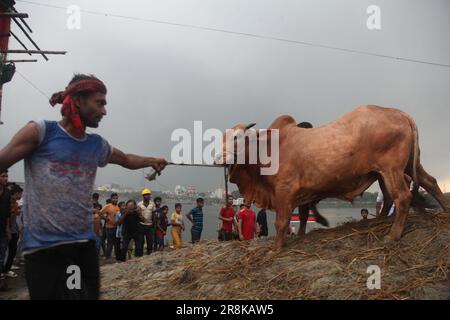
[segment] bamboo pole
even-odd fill
[[[24,13],[8,12],[3,12],[5,13],[0,13],[0,18],[13,18],[11,17],[20,18],[27,18],[29,17],[28,14]]]
[[[67,51],[56,51],[38,50],[18,50],[15,49],[11,50],[1,50],[1,53],[5,53],[20,54],[24,53],[26,54],[30,53],[31,54],[58,54],[63,55],[67,53]]]
[[[39,60],[35,59],[24,59],[22,60],[7,60],[4,62],[9,63],[15,63],[30,62],[36,62]]]
[[[225,199],[227,202],[227,198],[229,194],[228,191],[228,170],[227,166],[224,166],[224,175],[225,191]]]
[[[12,13],[16,13],[17,14],[18,12],[14,7],[8,6],[0,0],[1,4],[4,7]],[[29,26],[26,22],[23,17],[19,17],[19,18],[21,21],[29,31],[31,33],[33,33],[32,29]]]
[[[42,51],[38,53],[41,54],[46,61],[48,61],[48,59],[44,52],[43,52],[31,37],[25,29],[19,22],[18,19],[13,17],[12,19],[16,24],[22,31],[28,39],[33,45],[37,50]]]
[[[17,42],[18,40],[18,42],[25,50],[29,50],[21,40],[11,31],[8,33],[14,37]],[[29,53],[30,56],[33,54]]]

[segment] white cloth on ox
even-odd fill
[[[378,192],[377,198],[376,201],[378,203],[383,203],[384,199],[383,194],[382,192]],[[388,216],[390,216],[394,214],[395,208],[395,204],[394,202],[388,214]],[[381,211],[383,207],[382,205],[381,209]]]

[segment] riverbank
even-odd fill
[[[225,243],[214,241],[204,241],[192,248],[186,248],[159,256],[146,257],[125,263],[103,266],[102,271],[102,299],[290,299],[450,299],[449,265],[450,261],[450,214],[411,213],[408,217],[403,238],[398,242],[383,242],[392,222],[391,218],[375,219],[368,221],[350,222],[332,229],[317,229],[300,238],[294,237],[289,239],[286,247],[278,253],[272,253],[273,239],[244,242],[237,241]],[[368,266],[379,266],[381,273],[381,289],[367,289]]]
[[[286,247],[276,253],[272,252],[273,239],[225,242],[206,240],[193,247],[188,243],[184,249],[133,259],[123,263],[113,263],[101,266],[101,299],[113,300],[132,299],[178,299],[182,300],[209,299],[409,299],[450,299],[450,213],[409,213],[403,237],[399,242],[385,242],[384,238],[392,223],[392,218],[373,219],[368,221],[351,221],[330,229],[316,229],[301,237],[292,237],[288,239]],[[9,280],[10,290],[0,293],[0,299],[28,299],[28,293],[21,272],[18,278]],[[368,266],[379,266],[381,285],[380,289],[367,289]]]

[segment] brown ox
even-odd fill
[[[415,191],[420,185],[436,199],[446,212],[450,212],[450,203],[442,193],[434,178],[427,173],[420,164],[417,127],[411,117],[400,110],[369,105],[360,107],[323,126],[310,129],[299,128],[296,121],[290,116],[285,115],[277,118],[268,129],[279,129],[279,171],[273,175],[260,175],[261,164],[234,164],[230,166],[230,181],[236,184],[244,198],[260,207],[276,210],[276,232],[275,249],[280,249],[284,244],[291,213],[295,207],[316,202],[326,198],[344,198],[350,201],[363,192],[377,180],[381,181],[383,193],[388,194],[395,204],[397,212],[389,234],[390,240],[400,240],[412,196],[405,174],[412,177]],[[234,133],[238,130],[247,130],[250,126],[239,124],[233,128]],[[231,156],[226,150],[226,139],[224,136],[223,157]],[[258,136],[259,142],[270,144],[270,135],[265,142]],[[248,141],[245,150],[248,162]],[[239,151],[235,142],[234,148],[235,154]]]

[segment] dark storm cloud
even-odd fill
[[[140,154],[169,157],[174,143],[170,141],[171,132],[177,128],[193,129],[193,120],[203,120],[203,127],[228,128],[239,122],[256,122],[259,128],[267,126],[276,116],[289,113],[299,121],[309,121],[317,125],[324,124],[363,103],[397,107],[411,114],[419,126],[422,161],[426,168],[443,183],[450,180],[450,149],[448,120],[450,116],[450,68],[401,61],[270,40],[99,15],[82,13],[81,30],[66,29],[67,14],[64,10],[18,2],[16,8],[31,15],[29,21],[35,31],[34,38],[43,49],[68,50],[67,56],[52,56],[50,62],[18,65],[18,71],[48,95],[64,87],[74,72],[94,73],[108,84],[108,113],[97,132],[107,138],[111,144],[125,151]],[[286,1],[238,0],[182,1],[128,1],[125,6],[123,1],[35,1],[62,7],[75,4],[86,10],[183,23],[309,42],[420,60],[450,64],[449,18],[450,4],[447,0],[425,1]],[[5,123],[0,129],[0,146],[4,146],[14,133],[29,120],[38,118],[57,119],[60,111],[50,108],[45,97],[17,74],[12,82],[5,85],[2,118]],[[217,169],[193,169],[169,167],[159,179],[159,184],[151,183],[155,189],[192,184],[203,190],[222,186],[222,172]],[[112,165],[98,171],[97,184],[115,182],[138,188],[143,184],[142,171],[132,172]],[[382,31],[369,31],[366,27],[366,9],[371,3],[381,7]],[[17,180],[23,180],[22,164],[12,168],[11,177]],[[12,39],[10,47],[19,47]]]

